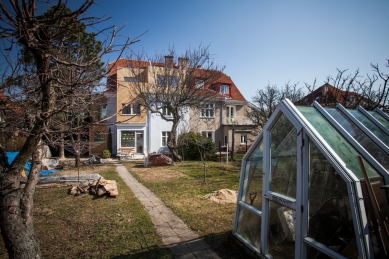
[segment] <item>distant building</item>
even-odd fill
[[[294,103],[297,105],[311,105],[315,101],[324,106],[329,106],[334,107],[339,103],[346,107],[350,108],[354,108],[359,105],[367,109],[369,106],[376,105],[373,101],[357,93],[351,91],[347,91],[339,89],[327,83],[305,96],[300,100]]]

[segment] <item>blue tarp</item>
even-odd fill
[[[6,152],[7,157],[8,159],[8,163],[11,164],[18,154],[20,152]],[[40,173],[40,175],[46,175],[52,173],[59,172],[59,170],[41,170]],[[25,162],[27,163],[24,166],[24,171],[25,169],[27,176],[29,173],[31,168],[31,164],[29,162]]]

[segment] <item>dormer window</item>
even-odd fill
[[[195,88],[198,89],[203,89],[204,87],[204,80],[200,79],[195,79]]]
[[[221,85],[220,88],[220,93],[224,95],[229,95],[229,85]]]

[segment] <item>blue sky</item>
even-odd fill
[[[319,1],[305,1],[211,0],[96,0],[96,5],[90,9],[89,15],[98,16],[103,15],[113,17],[105,25],[126,25],[120,34],[134,38],[148,30],[132,48],[136,51],[143,50],[151,55],[157,51],[163,51],[173,44],[178,53],[182,53],[190,47],[196,47],[200,44],[206,45],[210,44],[210,53],[213,54],[217,63],[226,66],[224,72],[230,76],[247,100],[251,100],[257,89],[261,89],[268,84],[282,86],[289,81],[293,83],[300,82],[299,86],[304,87],[304,82],[311,83],[316,77],[319,87],[328,75],[336,76],[336,69],[349,69],[350,73],[359,68],[362,74],[371,73],[370,63],[377,64],[387,72],[389,68],[384,68],[389,58],[389,0],[362,1],[358,0],[338,1],[333,0]],[[80,4],[75,0],[68,0],[72,6]],[[110,62],[116,57],[110,56]],[[123,39],[118,38],[118,43]]]

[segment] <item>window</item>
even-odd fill
[[[229,123],[232,123],[231,119],[236,117],[236,107],[234,106],[228,106],[225,108],[227,108],[226,110],[227,114],[226,115],[228,116],[226,116],[229,121]]]
[[[168,140],[168,139],[170,136],[170,132],[166,131],[163,131],[162,134],[162,145],[163,147],[167,146]]]
[[[135,131],[122,131],[121,134],[121,147],[135,147]]]
[[[127,82],[138,82],[137,78],[135,77],[124,77],[124,81]]]
[[[160,75],[158,76],[157,77],[157,85],[162,86],[174,86],[174,87],[178,86],[178,81],[179,81],[177,76],[164,76]]]
[[[229,93],[229,85],[221,85],[220,88],[220,93],[226,95],[230,94]]]
[[[102,105],[104,106],[100,106],[100,119],[108,118],[107,117],[107,105]]]
[[[202,136],[206,137],[213,140],[214,142],[214,131],[201,131]]]
[[[207,105],[203,105],[203,107],[201,109],[201,117],[208,118],[214,118],[215,114],[214,116],[215,105],[213,104],[205,104]]]
[[[204,87],[204,80],[200,79],[195,79],[195,88],[198,89],[203,89]]]
[[[172,116],[172,113],[171,112],[168,108],[164,107],[166,108],[162,108],[162,114],[165,116]]]
[[[241,134],[240,143],[242,144],[246,144],[247,142],[247,135],[245,134]]]
[[[122,115],[139,115],[140,113],[140,105],[138,104],[122,104]]]
[[[100,132],[94,132],[94,141],[97,142],[103,141],[105,140],[104,138],[104,134]]]

